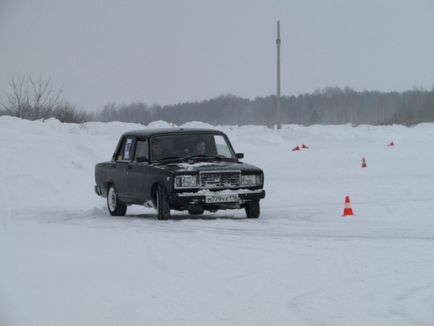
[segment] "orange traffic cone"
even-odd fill
[[[365,158],[363,158],[362,161],[362,165],[361,166],[362,168],[366,168],[367,166],[367,164]]]
[[[299,151],[300,149],[301,148],[297,145],[296,147],[291,150],[293,151]]]
[[[303,143],[301,148],[304,149],[308,149],[310,148],[306,145],[304,144]]]
[[[354,216],[353,211],[351,207],[350,199],[349,196],[346,196],[345,200],[345,204],[344,211],[342,216]]]
[[[387,145],[389,146],[394,146],[395,145],[393,141],[392,142]]]

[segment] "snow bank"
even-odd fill
[[[264,168],[267,197],[262,201],[262,217],[255,221],[244,219],[244,211],[225,211],[194,218],[185,213],[175,213],[172,221],[156,221],[153,210],[140,207],[130,208],[126,217],[116,218],[108,216],[104,200],[93,193],[95,163],[109,160],[121,133],[147,127],[172,127],[161,120],[146,126],[116,122],[110,123],[62,124],[52,119],[34,122],[3,116],[0,120],[0,294],[0,324],[9,326],[34,325],[297,325],[433,325],[434,251],[434,178],[433,124],[423,124],[410,128],[399,126],[310,126],[285,125],[280,131],[258,126],[217,126],[228,134],[236,151],[245,153],[245,161]],[[350,195],[355,216],[342,218],[345,195]],[[190,122],[183,127],[210,127],[202,122]],[[291,152],[296,145],[307,144],[310,148]],[[363,156],[367,162],[368,168],[360,168]],[[393,140],[396,146],[387,146]]]

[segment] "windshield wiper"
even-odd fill
[[[169,157],[165,157],[157,160],[158,161],[176,161],[180,160],[183,161],[184,159],[183,157],[175,156],[167,156]]]
[[[209,155],[205,155],[201,154],[202,155],[192,155],[184,158],[187,160],[200,160],[200,159],[215,160],[213,159],[220,161],[222,160],[222,157],[220,156]]]

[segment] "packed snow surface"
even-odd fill
[[[95,163],[109,160],[121,133],[145,127],[137,124],[111,123],[62,124],[56,120],[32,121],[0,116],[0,326],[123,325],[334,325],[434,325],[434,124],[423,124],[410,128],[399,126],[310,126],[285,125],[280,131],[258,126],[230,126],[216,127],[228,134],[236,151],[245,153],[245,161],[264,169],[266,197],[261,203],[261,217],[256,220],[246,219],[243,210],[220,211],[197,217],[174,211],[170,221],[157,221],[153,209],[137,206],[129,207],[126,217],[110,217],[104,199],[93,193]],[[342,217],[345,195],[349,195],[355,216]],[[146,127],[172,127],[166,122],[155,122]],[[183,127],[208,127],[204,123],[190,122]],[[290,150],[305,143],[310,149]],[[367,168],[360,168],[363,157],[367,163]]]

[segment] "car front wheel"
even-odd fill
[[[202,215],[204,213],[204,209],[201,207],[196,208],[188,209],[188,213],[191,215]]]
[[[260,215],[260,207],[259,200],[255,200],[247,203],[245,207],[245,210],[247,218],[258,218]]]
[[[160,185],[158,185],[156,191],[155,198],[157,213],[157,218],[160,220],[166,220],[170,218],[170,209],[166,191],[165,188]]]
[[[112,216],[123,216],[126,214],[127,206],[124,202],[120,201],[117,195],[115,187],[112,185],[110,185],[109,188],[107,195],[107,206],[109,211]]]

